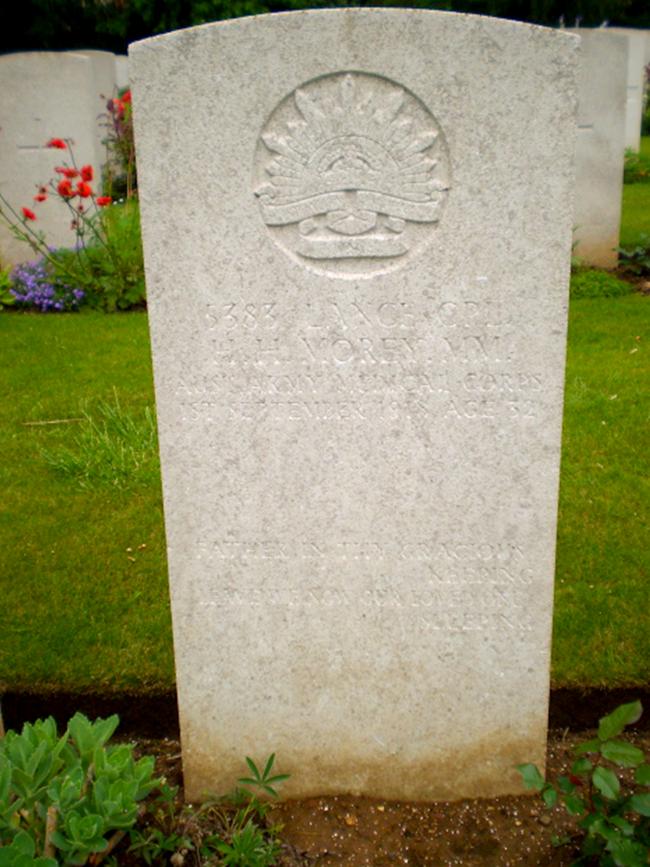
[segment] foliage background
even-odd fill
[[[579,19],[582,26],[597,26],[607,19],[611,25],[644,28],[650,27],[650,4],[645,0],[401,0],[275,0],[22,0],[21,4],[12,4],[12,26],[0,28],[0,53],[15,51],[96,48],[124,53],[129,42],[163,32],[193,25],[247,15],[310,8],[357,6],[426,8],[482,14],[548,25],[557,25],[561,15],[569,27]]]

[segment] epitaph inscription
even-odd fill
[[[254,192],[259,201],[262,217],[280,247],[304,264],[310,264],[329,274],[370,275],[404,261],[410,252],[424,245],[440,218],[449,186],[449,160],[444,137],[434,117],[419,99],[402,86],[383,77],[356,72],[345,72],[319,78],[298,88],[278,105],[263,129],[256,153]]]

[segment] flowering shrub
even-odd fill
[[[104,187],[111,195],[129,199],[137,195],[137,180],[132,113],[131,92],[127,88],[116,98],[108,99],[104,125],[108,133],[104,141],[108,151],[109,159],[104,171]]]
[[[43,311],[76,309],[82,299],[91,306],[110,312],[119,309],[127,309],[144,301],[145,289],[138,209],[135,201],[113,206],[111,195],[96,195],[93,185],[96,173],[90,164],[77,167],[70,140],[51,138],[47,144],[50,148],[67,151],[69,161],[55,167],[53,176],[47,184],[39,186],[33,198],[34,208],[22,206],[18,212],[0,193],[0,214],[17,238],[29,245],[39,257],[39,262],[30,264],[29,279],[19,273],[13,279],[18,281],[16,298],[22,305]],[[51,197],[65,204],[70,214],[70,227],[75,243],[70,249],[50,250],[43,234],[33,225],[38,219],[38,205]]]
[[[47,260],[41,258],[34,261],[18,265],[12,271],[10,277],[12,285],[10,292],[18,306],[26,308],[31,308],[44,312],[63,312],[77,310],[83,299],[85,293],[80,289],[74,289],[67,285],[62,283],[54,276]]]

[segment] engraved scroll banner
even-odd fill
[[[426,243],[440,218],[449,186],[449,161],[446,144],[438,123],[420,100],[398,84],[383,77],[356,72],[341,72],[308,82],[283,100],[267,121],[256,151],[254,192],[259,201],[262,217],[282,248],[303,263],[308,261],[329,273],[371,274],[403,262],[408,253]]]

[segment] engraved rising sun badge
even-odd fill
[[[424,244],[439,220],[449,186],[449,161],[446,143],[438,124],[423,103],[405,88],[380,76],[356,72],[344,72],[316,79],[301,86],[280,103],[268,119],[257,146],[255,189],[263,219],[279,244],[293,257],[334,275],[376,273],[403,261],[408,253]]]

